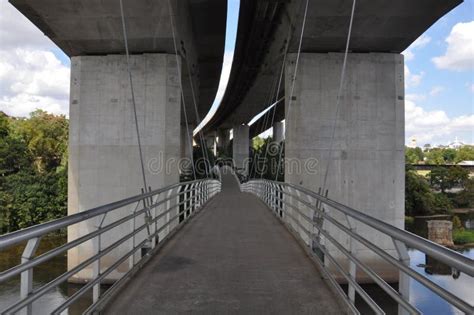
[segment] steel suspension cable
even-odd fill
[[[195,113],[197,121],[198,126],[201,122],[200,116],[197,108],[197,104],[195,96],[193,80],[192,81],[191,71],[189,71],[189,65],[186,59],[186,63],[188,68],[188,75],[190,83]],[[203,158],[207,160],[208,164],[206,164],[206,169],[207,177],[209,177],[209,173],[207,167],[209,163],[210,166],[210,162],[209,155],[207,149],[207,144],[201,131],[201,129],[198,133],[198,137],[200,138],[201,145],[203,152]]]
[[[287,41],[285,49],[285,53],[283,57],[282,66],[280,70],[280,76],[278,84],[277,93],[276,91],[273,113],[270,126],[273,126],[278,104],[280,100],[278,99],[282,81],[286,59],[288,51],[290,39],[291,29],[291,24],[290,24],[288,40]],[[267,145],[265,152],[264,161],[266,161],[268,152],[268,147]],[[261,180],[263,177],[263,171],[261,174]],[[279,168],[277,168],[277,174],[278,176],[278,172]],[[283,148],[279,148],[279,154],[281,149]],[[273,135],[273,141],[275,136],[276,135]]]
[[[141,168],[143,183],[144,187],[144,191],[147,191],[148,187],[146,177],[141,141],[139,128],[137,114],[135,96],[133,83],[131,69],[129,53],[127,34],[122,0],[119,0],[120,6],[121,17],[123,34],[126,54],[127,67],[130,87],[131,91],[132,103],[137,138],[139,153]]]
[[[189,126],[185,101],[184,93],[182,85],[181,68],[178,56],[178,52],[176,40],[176,35],[174,21],[173,16],[173,12],[170,0],[168,0],[168,5],[172,34],[173,38],[173,42],[175,53],[178,70],[178,79],[179,81],[183,106],[186,123],[187,135],[188,141],[191,147],[191,158],[193,166],[194,177],[196,180],[196,172],[194,162],[193,154],[192,137],[189,132]],[[206,150],[203,145],[202,136],[201,139],[201,149],[203,153],[203,157],[206,158],[205,151]],[[193,96],[194,100],[194,92],[192,84],[192,79],[190,82]],[[206,177],[210,177],[209,176],[206,164]],[[196,118],[198,120],[198,124],[200,123],[198,115]],[[189,68],[188,64],[188,71],[190,74]],[[187,65],[187,60],[186,63]]]
[[[273,91],[275,91],[277,85],[277,81],[278,77],[276,75],[274,81],[275,82],[273,82],[266,99],[263,104],[268,104],[268,106],[272,106]],[[266,112],[266,113],[262,115],[263,119],[260,123],[260,132],[259,134],[263,133],[266,129],[270,109]],[[255,177],[257,174],[258,165],[256,166],[255,167],[255,155],[252,165],[253,166],[250,171],[249,174],[249,178],[252,178],[252,169],[253,168]]]
[[[346,70],[347,59],[350,42],[352,28],[355,9],[356,4],[356,0],[353,1],[350,20],[345,50],[343,62],[339,87],[337,96],[336,105],[336,109],[335,118],[332,130],[330,143],[330,147],[327,159],[328,159],[327,163],[323,183],[322,190],[323,194],[326,188],[327,179],[331,163],[330,162],[332,152],[333,148],[335,133],[336,128],[339,114],[340,100],[344,83],[345,76]]]
[[[289,121],[291,111],[293,94],[294,93],[294,89],[296,78],[301,50],[304,31],[306,22],[307,14],[308,10],[309,0],[306,0],[306,2],[304,14],[299,41],[297,56],[295,64],[295,67],[292,79],[292,83],[289,101],[288,106],[288,117],[286,117],[286,120]],[[282,154],[283,150],[280,149],[276,174],[275,177],[275,181],[279,180],[278,179],[278,174],[280,169],[281,163]]]

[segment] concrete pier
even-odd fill
[[[348,54],[345,81],[341,97],[338,116],[336,121],[336,105],[343,60],[343,53],[313,54],[302,53],[300,59],[293,97],[290,104],[290,96],[286,94],[286,138],[285,159],[297,161],[303,166],[308,159],[317,159],[317,170],[310,172],[304,169],[299,173],[292,169],[285,168],[285,182],[299,184],[315,192],[324,185],[324,178],[327,167],[328,173],[326,187],[330,198],[400,228],[404,228],[404,63],[402,55],[385,53]],[[388,280],[398,281],[398,272],[394,271],[388,264],[359,244],[354,244],[352,249],[358,257],[378,271]],[[376,242],[379,247],[396,256],[392,240],[381,235],[371,228],[351,222],[353,228],[367,238]],[[291,91],[296,55],[292,54],[288,58],[286,69],[286,91]],[[345,234],[330,224],[324,223],[336,239],[349,247],[349,240]],[[327,242],[326,247],[345,264],[346,261],[331,244]],[[326,209],[341,222],[347,223],[345,217],[330,209]],[[334,139],[332,139],[332,129],[336,122]],[[330,153],[331,141],[334,147]],[[364,281],[364,276],[360,275],[360,280]]]
[[[283,122],[274,122],[273,127],[273,141],[277,143],[281,143],[284,139],[284,133]]]
[[[108,55],[106,56],[88,56],[72,57],[71,64],[70,124],[68,190],[68,215],[73,214],[141,193],[143,185],[135,125],[126,59],[125,55]],[[179,178],[177,162],[180,156],[180,114],[181,102],[178,69],[175,56],[167,54],[144,54],[130,56],[139,127],[143,149],[145,168],[148,184],[155,189],[178,182]],[[68,264],[69,268],[77,265],[93,254],[100,246],[95,242],[87,242],[73,250],[68,251]],[[96,230],[103,218],[99,217],[71,227],[67,230],[69,241]],[[105,233],[102,237],[100,247],[104,248],[131,231],[132,226],[125,224]],[[107,224],[113,218],[120,218],[132,212],[136,205],[116,210],[105,218],[103,225]],[[90,279],[93,271],[92,267],[74,275],[73,281],[81,282]],[[113,250],[117,258],[132,248],[132,242]],[[108,278],[113,281],[119,274],[128,271],[129,265],[125,263]],[[113,254],[101,261],[101,270],[116,261]],[[145,237],[144,233],[137,236],[140,241]],[[165,162],[175,160],[174,164]],[[144,221],[142,217],[136,224]]]
[[[250,143],[249,136],[249,125],[236,125],[233,129],[233,158],[235,167],[241,170],[244,174],[248,174],[249,147]]]
[[[444,246],[454,246],[452,234],[453,228],[453,223],[448,220],[431,220],[427,222],[428,232],[428,239],[437,243]]]
[[[190,124],[187,126],[186,123],[181,125],[181,132],[180,134],[181,138],[180,145],[181,149],[181,153],[180,170],[181,174],[189,176],[192,175],[193,150],[193,131],[196,125]]]

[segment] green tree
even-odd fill
[[[262,138],[258,136],[252,139],[252,148],[257,151],[259,151],[265,143],[265,140]]]
[[[431,191],[430,186],[427,180],[422,176],[418,175],[415,171],[411,169],[407,169],[406,173],[405,194],[405,207],[406,215],[411,216],[422,214],[430,214],[433,212],[433,208],[435,201],[433,193]]]
[[[445,163],[450,163],[450,164],[454,163],[457,155],[457,151],[454,149],[450,148],[446,148],[441,151]]]
[[[472,178],[468,178],[464,183],[464,188],[461,192],[454,194],[451,196],[452,202],[453,202],[455,207],[462,208],[474,208],[474,179]]]
[[[405,157],[406,163],[412,164],[416,164],[424,160],[424,154],[420,147],[412,148],[410,148],[406,147],[405,150]]]
[[[27,144],[28,152],[33,157],[35,169],[39,172],[50,171],[61,165],[62,160],[67,150],[68,128],[68,122],[64,115],[57,116],[41,110],[37,110],[31,113],[29,119],[21,119],[15,121],[15,133]]]
[[[463,146],[457,150],[455,161],[457,163],[464,161],[474,161],[474,146]]]
[[[11,118],[0,112],[0,233],[5,233],[61,217],[66,214],[67,196],[67,152],[68,120],[63,116],[55,116],[42,111],[36,111],[28,118]]]
[[[445,164],[445,159],[444,161],[443,153],[441,149],[433,149],[426,153],[426,163],[429,164],[433,164],[440,165]]]
[[[447,168],[443,167],[437,167],[432,169],[428,176],[429,176],[431,186],[436,189],[440,190],[444,193],[446,189],[452,188],[451,187],[451,185],[448,180],[449,176],[449,171]]]

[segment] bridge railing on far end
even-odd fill
[[[1,310],[2,314],[12,314],[20,311],[24,314],[34,314],[33,302],[40,298],[46,293],[81,273],[86,278],[84,285],[54,310],[52,314],[59,314],[64,311],[85,294],[92,291],[93,303],[84,313],[90,313],[110,297],[117,288],[150,258],[152,253],[178,229],[190,217],[222,189],[220,181],[212,179],[206,179],[180,183],[138,195],[42,224],[0,236],[0,254],[9,247],[26,243],[20,263],[6,270],[0,272],[0,284],[15,277],[21,277],[19,300],[5,309]],[[46,284],[33,288],[33,276],[34,268],[46,263],[58,255],[63,255],[68,251],[73,251],[91,242],[91,250],[74,264],[69,263],[68,270]],[[75,239],[69,235],[69,242],[36,256],[36,251],[43,236],[74,226],[87,233],[82,233]],[[99,286],[113,276],[114,284],[105,290]],[[83,248],[82,253],[88,252]]]
[[[241,184],[241,190],[255,195],[265,203],[305,245],[334,289],[354,313],[360,313],[355,304],[356,292],[376,314],[384,314],[383,310],[359,284],[356,276],[362,273],[366,275],[392,298],[398,303],[399,314],[418,314],[422,313],[409,301],[409,278],[415,280],[466,314],[474,314],[474,307],[466,301],[445,289],[410,267],[409,261],[408,248],[416,249],[436,260],[449,266],[457,272],[463,273],[470,277],[474,277],[474,261],[454,251],[406,231],[402,230],[328,198],[299,186],[286,183],[266,180],[252,180]],[[372,267],[365,263],[354,254],[360,245],[398,270],[399,276],[399,286],[398,291],[388,284]],[[369,237],[356,229],[360,224],[375,231],[374,233],[392,241],[398,255],[393,255],[380,247]],[[349,285],[346,293],[336,281],[336,275],[343,278]],[[347,268],[344,261],[348,262]]]

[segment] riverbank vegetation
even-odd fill
[[[67,212],[67,159],[68,121],[65,116],[52,115],[40,110],[30,113],[30,118],[11,118],[0,111],[0,234],[6,233],[64,216]]]
[[[474,244],[474,230],[460,229],[454,229],[453,232],[453,240],[454,244],[459,245]]]
[[[405,154],[406,158],[406,173],[405,194],[406,200],[405,207],[407,216],[419,216],[439,214],[450,214],[452,209],[457,208],[474,208],[474,178],[471,177],[468,170],[456,164],[462,161],[467,161],[474,160],[474,148],[471,146],[465,146],[458,149],[445,148],[441,149],[432,149],[428,151],[422,151],[421,148],[406,148]],[[439,165],[430,170],[422,173],[416,171],[413,165],[420,163]]]

